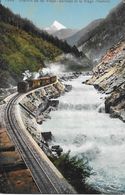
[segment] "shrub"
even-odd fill
[[[76,156],[71,157],[70,155],[70,151],[66,153],[61,155],[59,158],[55,158],[51,159],[54,164],[59,170],[62,174],[67,180],[76,190],[79,193],[95,193],[95,191],[89,187],[89,185],[87,183],[87,178],[91,175],[93,174],[92,169],[88,164],[88,160],[84,157],[85,158],[80,158]]]

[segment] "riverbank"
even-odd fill
[[[109,115],[113,118],[118,118],[125,122],[125,39],[122,39],[122,40],[117,43],[119,44],[117,44],[109,50],[107,52],[103,57],[101,60],[101,61],[93,70],[93,75],[91,79],[86,82],[88,84],[94,85],[96,89],[100,90],[104,93],[107,94],[107,97],[105,101],[105,112],[111,114]]]

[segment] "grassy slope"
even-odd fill
[[[4,23],[0,21],[0,77],[2,73],[3,75],[3,71],[8,72],[15,78],[17,79],[21,74],[24,70],[28,69],[32,71],[36,71],[44,66],[44,61],[53,61],[58,55],[62,53],[60,49],[44,40],[33,35],[29,34],[24,31],[17,28],[9,24]]]

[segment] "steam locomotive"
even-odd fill
[[[18,93],[25,93],[31,90],[41,87],[46,85],[55,83],[57,80],[57,76],[46,76],[48,77],[44,77],[36,79],[28,79],[24,81],[18,82],[17,89]]]

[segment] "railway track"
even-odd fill
[[[37,150],[27,135],[24,131],[19,125],[16,119],[15,113],[14,111],[16,102],[20,95],[17,94],[9,101],[6,107],[5,112],[5,118],[6,126],[11,137],[13,141],[20,153],[23,159],[27,166],[30,170],[33,178],[41,194],[68,194],[75,193],[74,189],[71,187],[63,177],[62,178],[58,177],[49,165],[39,154]]]

